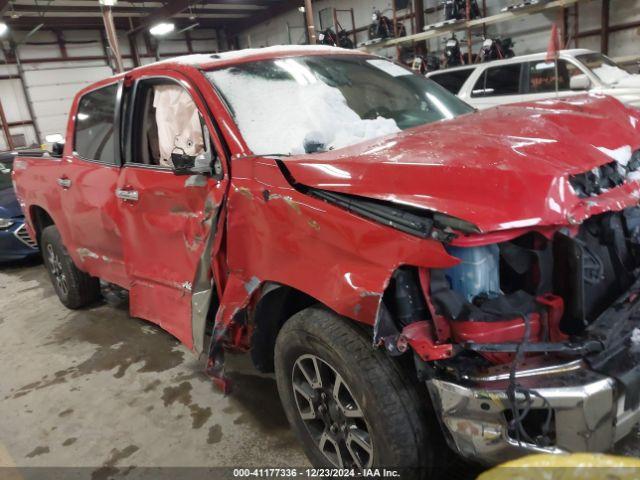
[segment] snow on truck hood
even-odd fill
[[[484,232],[534,226],[575,224],[599,212],[621,209],[638,202],[640,187],[635,173],[630,174],[624,184],[598,196],[579,198],[569,183],[569,176],[584,173],[615,160],[624,165],[640,146],[640,116],[610,97],[587,95],[565,100],[554,100],[500,107],[410,129],[403,132],[334,151],[283,159],[295,181],[306,186],[410,205],[447,214],[473,223]]]

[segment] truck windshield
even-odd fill
[[[335,55],[286,58],[246,63],[207,72],[208,77],[225,101],[249,147],[255,155],[312,153],[345,147],[367,140],[398,132],[411,127],[448,119],[474,111],[471,107],[435,83],[385,59],[367,56]]]
[[[629,76],[629,73],[617,65],[614,61],[602,54],[596,52],[584,54],[576,55],[576,59],[585,65],[589,69],[603,82],[610,85],[616,84],[620,80]]]
[[[0,163],[0,190],[8,189],[12,187],[12,179],[11,177],[12,161],[1,160]]]

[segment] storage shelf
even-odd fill
[[[359,50],[369,51],[381,49],[430,39],[444,36],[456,31],[509,21],[526,16],[569,6],[587,0],[554,0],[546,3],[532,5],[515,10],[503,12],[490,16],[467,21],[458,22],[454,24],[444,26],[440,28],[417,33],[399,38],[394,38],[371,44],[358,46]]]

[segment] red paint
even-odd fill
[[[404,328],[401,335],[402,341],[406,341],[419,356],[424,360],[432,361],[433,360],[442,360],[451,357],[453,353],[453,345],[449,343],[441,344],[437,344],[434,339],[432,325],[427,321],[421,321],[412,323]]]
[[[76,158],[68,141],[63,160],[28,158],[17,161],[14,176],[31,234],[34,230],[33,207],[43,208],[55,222],[74,261],[81,269],[131,290],[131,313],[159,324],[192,349],[191,292],[187,284],[194,281],[197,262],[205,251],[202,238],[212,231],[211,220],[218,214],[210,271],[221,303],[215,319],[218,331],[227,333],[227,345],[247,348],[248,329],[234,328],[234,314],[256,301],[261,285],[268,281],[289,285],[311,296],[343,316],[373,325],[382,294],[394,270],[401,265],[418,266],[425,276],[430,268],[447,268],[457,263],[437,241],[412,236],[363,218],[293,189],[272,158],[252,157],[233,119],[199,68],[165,60],[101,82],[84,91],[124,79],[128,85],[145,76],[171,76],[187,87],[205,118],[224,168],[223,180],[209,179],[204,187],[186,188],[184,177],[133,166],[106,167]],[[578,199],[567,184],[568,175],[582,172],[612,160],[594,147],[640,147],[640,114],[610,98],[581,96],[566,100],[496,108],[425,126],[332,152],[283,159],[295,180],[308,186],[407,204],[452,215],[477,225],[483,234],[458,237],[457,245],[475,245],[506,240],[534,229],[549,237],[553,232],[604,210],[618,210],[638,202],[638,183],[630,182],[596,198]],[[451,352],[449,342],[481,337],[486,341],[520,340],[523,331],[520,319],[490,324],[456,324],[434,315],[435,334],[424,321],[407,331],[411,346],[420,352]],[[207,61],[205,69],[244,61],[295,55],[270,51],[239,60]],[[135,206],[114,197],[115,188],[136,188],[142,198]],[[64,174],[74,181],[70,191],[62,191],[55,181]],[[67,139],[73,139],[76,99],[69,117]],[[540,319],[536,316],[534,336],[540,333]],[[295,53],[319,55],[318,49]],[[96,256],[79,255],[83,248]],[[339,179],[330,172],[341,169]]]

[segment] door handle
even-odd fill
[[[124,189],[116,189],[115,193],[118,198],[125,201],[137,202],[139,198],[139,195],[138,191],[134,190]]]
[[[58,185],[62,187],[63,189],[67,189],[71,187],[72,183],[72,182],[69,178],[63,177],[59,178],[57,180]]]

